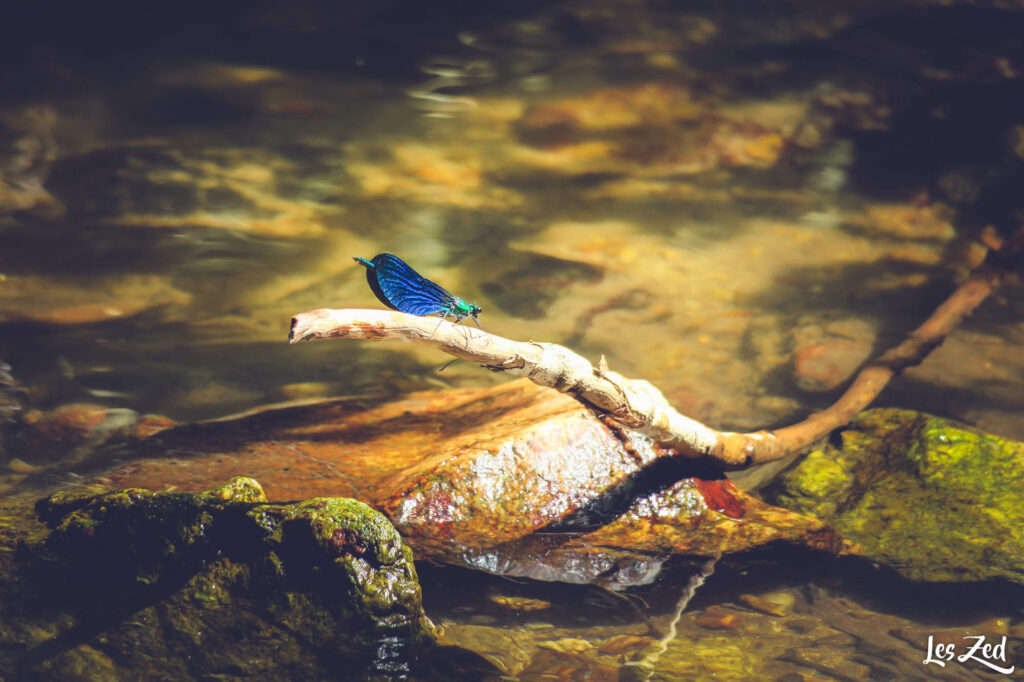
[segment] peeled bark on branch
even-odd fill
[[[597,411],[652,438],[662,446],[686,457],[705,458],[728,470],[778,460],[846,424],[872,401],[894,375],[920,362],[998,286],[1006,272],[1018,266],[1024,247],[1024,226],[997,251],[992,251],[984,263],[974,270],[922,325],[908,335],[902,343],[863,366],[846,392],[832,406],[796,424],[776,430],[739,433],[717,431],[674,410],[659,390],[646,381],[628,378],[608,369],[603,357],[596,367],[575,352],[557,344],[516,341],[433,317],[419,317],[389,310],[319,309],[298,314],[291,320],[290,343],[327,338],[347,338],[369,340],[394,339],[424,344],[495,371],[526,377],[539,384],[568,394]]]

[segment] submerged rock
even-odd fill
[[[46,105],[0,110],[0,214],[17,211],[33,211],[42,215],[59,215],[63,208],[44,187],[52,166],[58,155],[58,147],[55,133],[58,126],[57,112],[51,107]]]
[[[0,460],[6,459],[7,439],[7,434],[11,427],[16,424],[23,411],[27,401],[26,393],[11,372],[11,366],[0,358]]]
[[[96,679],[106,676],[189,678],[226,674],[256,679],[315,679],[408,673],[413,656],[435,642],[434,628],[424,613],[411,552],[384,516],[353,499],[317,498],[291,504],[270,504],[256,480],[239,477],[222,487],[198,493],[162,493],[139,489],[102,493],[87,489],[52,495],[36,504],[37,513],[53,530],[43,543],[26,543],[20,580],[4,581],[0,610],[1,636],[0,677],[12,671],[36,679]]]
[[[717,169],[738,167],[771,168],[779,162],[788,139],[794,135],[806,116],[807,102],[748,103],[725,106],[700,93],[700,87],[648,83],[595,90],[580,96],[540,104],[527,110],[517,128],[523,144],[514,160],[558,173],[616,173],[653,176],[693,175]]]
[[[169,276],[129,273],[70,281],[66,277],[58,278],[38,275],[9,276],[0,291],[0,323],[32,322],[60,326],[83,325],[133,317],[145,312],[160,309],[167,317],[172,318],[192,302],[191,295],[175,288]]]
[[[876,339],[876,332],[866,321],[852,318],[821,324],[811,316],[805,316],[798,323],[792,334],[793,360],[792,376],[795,384],[801,390],[811,392],[833,391],[843,385],[870,356]]]
[[[203,230],[220,230],[271,237],[317,236],[323,233],[325,218],[337,213],[337,208],[311,197],[294,198],[282,195],[278,185],[290,179],[295,166],[291,160],[273,150],[225,146],[197,149],[192,145],[156,144],[128,144],[90,151],[59,165],[55,170],[50,186],[77,220],[89,225],[183,230],[197,235]]]
[[[800,551],[775,554],[769,550],[756,560],[705,562],[701,568],[675,563],[654,586],[615,595],[591,586],[547,586],[529,581],[463,580],[456,599],[427,606],[447,641],[484,656],[504,674],[517,679],[607,680],[812,680],[964,680],[985,678],[976,662],[949,661],[946,667],[922,666],[929,641],[951,643],[964,652],[978,634],[999,642],[1007,634],[1007,652],[1020,651],[1024,628],[1013,628],[1010,616],[1022,590],[965,586],[954,598],[943,585],[912,583],[865,561],[829,558]],[[523,611],[511,619],[489,597],[496,589],[550,600],[543,610]],[[916,622],[906,606],[935,600],[944,603],[944,627],[935,620]],[[430,602],[435,602],[429,574],[424,570],[424,588]]]
[[[486,159],[480,156],[477,149],[455,149],[412,142],[397,142],[383,155],[387,157],[384,161],[373,158],[382,156],[381,151],[352,149],[353,159],[345,169],[355,180],[365,196],[382,197],[394,200],[411,200],[451,207],[473,209],[510,209],[522,203],[522,197],[515,191],[486,182]]]
[[[94,403],[67,403],[47,411],[31,408],[22,410],[16,423],[11,424],[8,451],[18,453],[24,461],[36,467],[58,462],[62,465],[70,465],[90,455],[105,442],[115,440],[119,442],[141,440],[175,424],[169,418],[158,415],[141,415],[127,408],[116,408]],[[0,424],[4,414],[0,403]]]
[[[797,512],[813,515],[831,524],[857,545],[853,551],[892,567],[911,580],[970,581],[1003,578],[1024,584],[1024,444],[977,432],[938,417],[899,409],[877,409],[863,413],[841,433],[841,445],[826,444],[812,451],[798,466],[784,475],[771,492],[772,500]]]
[[[930,634],[936,641],[951,642],[961,647],[972,640],[963,638],[964,630],[979,634],[993,631],[974,623],[943,631],[933,625],[921,626],[897,614],[871,610],[858,599],[837,595],[812,583],[804,587],[786,589],[762,595],[741,595],[737,600],[681,612],[672,636],[664,639],[661,647],[650,647],[634,665],[635,674],[623,677],[629,680],[742,680],[751,679],[796,680],[825,679],[854,680],[862,679],[945,680],[979,679],[967,664],[951,660],[945,670],[921,667]],[[785,610],[765,608],[768,601],[786,601]]]

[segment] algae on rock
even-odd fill
[[[859,546],[852,551],[892,567],[910,579],[937,581],[972,581],[1001,578],[1024,584],[1024,444],[976,432],[941,418],[906,410],[877,409],[864,412],[840,433],[842,445],[825,444],[812,451],[797,467],[785,473],[769,493],[774,503],[826,520]]]
[[[223,487],[198,493],[162,492],[134,489],[103,493],[93,490],[59,493],[37,503],[37,514],[54,530],[44,542],[24,545],[21,554],[23,582],[8,581],[0,608],[0,622],[23,623],[0,631],[0,672],[44,678],[106,679],[110,676],[183,679],[210,675],[264,679],[319,679],[408,673],[410,661],[436,643],[436,632],[422,609],[421,594],[411,552],[385,517],[363,503],[343,498],[317,498],[291,504],[269,504],[256,480],[237,477]]]

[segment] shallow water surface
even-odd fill
[[[1013,3],[722,3],[568,2],[516,7],[375,3],[372,8],[317,3],[166,7],[96,14],[19,9],[20,22],[6,22],[0,89],[0,353],[11,411],[86,402],[183,421],[214,418],[281,400],[341,396],[381,400],[415,390],[505,382],[464,362],[437,373],[445,356],[405,344],[344,341],[287,345],[289,321],[294,313],[321,307],[379,307],[353,257],[390,252],[483,310],[483,327],[505,337],[561,343],[628,376],[651,380],[681,412],[722,429],[753,429],[788,424],[836,399],[857,366],[915,329],[985,255],[982,240],[1008,234],[1022,219],[1019,189],[1024,178],[1024,10]],[[674,565],[636,593],[518,581],[434,566],[424,570],[427,607],[455,644],[482,653],[501,673],[524,679],[680,679],[752,674],[764,679],[988,679],[983,666],[923,667],[922,636],[971,626],[1021,642],[1021,603],[1017,588],[950,587],[978,598],[936,599],[937,588],[905,585],[883,571],[831,560],[819,573],[798,558],[766,556],[716,567]],[[1024,440],[1024,309],[1020,279],[1012,279],[922,364],[895,380],[878,402],[952,417],[1002,436]],[[31,452],[3,453],[4,458],[34,465]],[[885,620],[887,634],[874,636],[864,623]],[[773,566],[771,581],[749,566]]]

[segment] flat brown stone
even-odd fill
[[[631,565],[631,581],[656,570],[669,554],[710,556],[782,541],[835,551],[840,547],[838,537],[823,523],[763,503],[739,491],[718,473],[663,451],[645,438],[605,422],[571,398],[521,379],[493,388],[414,393],[399,401],[369,406],[350,400],[331,400],[312,404],[270,407],[232,418],[171,428],[142,441],[137,453],[99,475],[104,485],[201,491],[213,481],[244,474],[261,481],[270,500],[295,500],[318,496],[345,496],[364,501],[387,513],[420,557],[509,573],[584,582],[606,580],[609,564]]]

